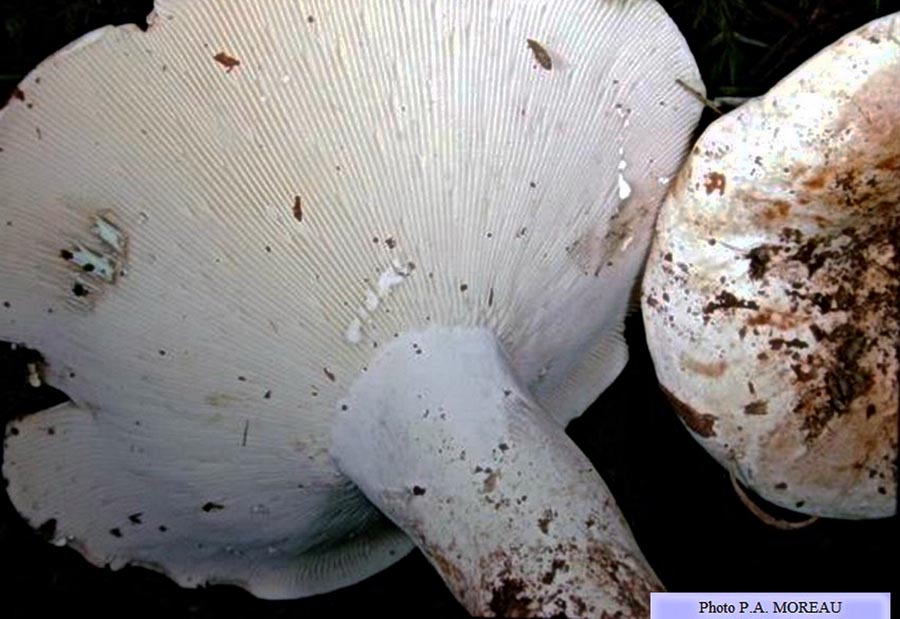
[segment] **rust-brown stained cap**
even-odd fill
[[[873,21],[825,49],[760,98],[747,103],[713,124],[699,140],[664,204],[643,285],[643,306],[647,335],[659,379],[697,439],[740,480],[772,503],[807,514],[846,518],[886,517],[896,512],[900,282],[900,14]]]

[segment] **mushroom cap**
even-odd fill
[[[900,15],[878,19],[846,36],[816,55],[767,93],[714,122],[698,141],[662,208],[643,284],[643,308],[648,341],[659,380],[694,436],[721,463],[766,500],[808,514],[846,518],[883,517],[896,512],[900,245]]]
[[[336,468],[329,454],[331,420],[348,386],[394,334],[434,325],[485,325],[503,341],[517,374],[563,423],[577,415],[614,379],[628,356],[620,333],[630,291],[644,257],[666,177],[678,170],[700,107],[675,79],[703,88],[692,57],[675,25],[655,2],[424,2],[369,3],[264,1],[158,0],[147,33],[132,26],[96,30],[51,57],[26,77],[0,119],[0,298],[0,338],[24,343],[44,354],[43,379],[71,397],[71,402],[8,425],[4,469],[13,503],[34,526],[45,525],[98,565],[142,564],[165,572],[183,585],[229,581],[269,598],[304,596],[350,584],[391,564],[412,546]]]

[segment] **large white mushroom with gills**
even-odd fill
[[[23,343],[44,355],[38,378],[68,394],[70,402],[7,424],[3,469],[11,500],[28,522],[98,565],[140,564],[165,573],[184,586],[233,582],[266,599],[307,596],[349,585],[381,570],[418,545],[470,613],[508,616],[645,616],[657,582],[600,476],[562,430],[618,375],[627,357],[622,323],[667,182],[682,162],[701,106],[679,82],[703,90],[693,59],[676,26],[653,0],[319,2],[158,0],[147,33],[133,27],[105,28],[86,35],[46,60],[26,77],[0,118],[0,339]]]
[[[710,126],[695,146],[662,209],[643,285],[643,307],[647,336],[658,378],[696,439],[741,482],[778,506],[812,515],[852,519],[885,517],[896,513],[898,427],[898,351],[900,347],[900,13],[871,22],[820,52],[763,96],[738,108]]]

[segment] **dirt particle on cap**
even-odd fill
[[[745,415],[765,415],[768,413],[767,406],[767,401],[763,400],[757,400],[752,402],[745,405],[744,410]]]
[[[541,580],[543,584],[548,585],[552,584],[558,571],[567,571],[568,567],[566,563],[563,559],[554,559],[551,565],[551,569],[543,575]],[[563,614],[555,616],[565,616]]]
[[[711,172],[705,176],[704,187],[706,191],[707,195],[711,194],[715,191],[718,191],[720,196],[723,195],[726,187],[726,177],[722,174],[718,172]]]
[[[221,504],[209,501],[202,506],[202,510],[207,513],[223,510],[225,506]]]
[[[217,62],[226,68],[226,72],[229,73],[236,67],[240,65],[240,60],[224,52],[219,52],[212,58]]]
[[[734,294],[728,291],[722,291],[716,296],[714,300],[709,302],[703,309],[703,313],[708,315],[718,310],[741,309],[758,310],[759,306],[755,301],[738,299]]]
[[[482,492],[486,494],[492,492],[496,489],[497,483],[499,477],[499,473],[495,471],[488,469],[483,469],[487,474],[483,482],[482,487]]]
[[[749,261],[748,272],[750,279],[755,280],[762,279],[765,275],[774,253],[778,252],[779,248],[766,245],[762,245],[753,249],[745,256]]]
[[[299,222],[303,222],[303,215],[302,200],[299,195],[295,195],[292,210],[294,218]]]
[[[330,371],[326,366],[323,370],[323,371],[326,377],[332,382],[336,382],[336,378],[334,373]]]
[[[414,485],[412,489],[412,494],[416,496],[421,496],[425,494],[427,490],[423,487],[416,485]]]
[[[549,529],[550,523],[554,520],[555,514],[553,510],[548,508],[543,513],[542,517],[538,519],[538,526],[543,534],[549,534]]]
[[[550,55],[544,47],[534,39],[527,39],[527,44],[533,54],[535,60],[539,66],[548,71],[552,69],[552,60]]]
[[[499,586],[492,589],[492,596],[488,606],[496,617],[512,617],[529,616],[531,603],[531,598],[524,594],[526,587],[525,583],[517,578],[502,578]]]

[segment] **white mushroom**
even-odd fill
[[[870,22],[819,53],[766,94],[718,120],[701,137],[663,207],[644,282],[643,304],[648,338],[658,377],[697,440],[743,483],[774,504],[808,514],[845,518],[884,517],[896,513],[900,247],[900,14]]]
[[[474,1],[366,3],[261,1],[159,0],[146,34],[131,26],[91,32],[46,61],[28,76],[0,121],[0,240],[2,244],[0,338],[22,342],[43,353],[42,379],[66,392],[72,402],[9,424],[4,465],[10,498],[26,518],[99,565],[139,564],[163,571],[184,586],[228,581],[269,599],[311,595],[353,583],[386,567],[418,544],[468,610],[480,615],[647,615],[650,590],[659,586],[601,478],[562,430],[616,377],[627,359],[621,324],[664,189],[656,179],[676,173],[699,113],[699,105],[675,80],[703,89],[691,55],[673,23],[653,0],[490,3]]]

